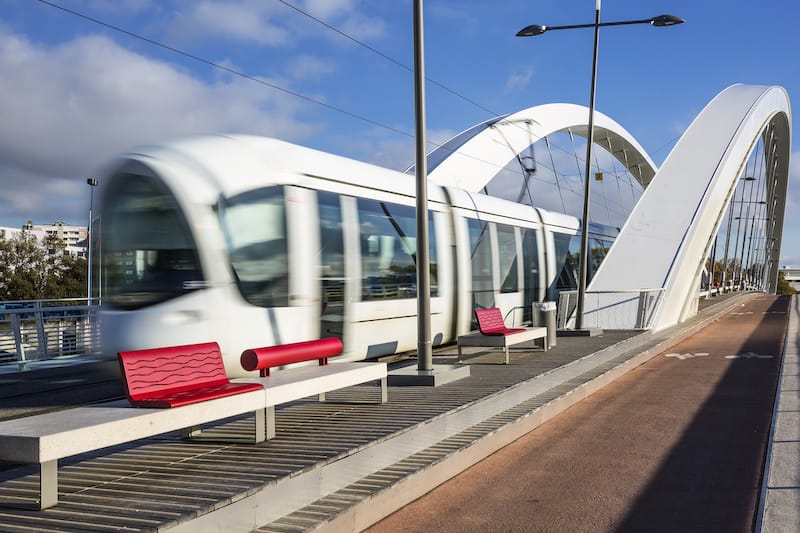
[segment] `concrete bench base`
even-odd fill
[[[542,339],[544,351],[548,350],[547,327],[534,327],[532,328],[526,328],[522,331],[506,335],[484,335],[480,331],[474,332],[464,335],[458,336],[457,340],[458,350],[458,361],[461,362],[462,358],[462,347],[466,346],[475,347],[503,348],[505,356],[505,364],[509,364],[509,347],[514,345],[533,340]]]
[[[111,402],[0,422],[0,460],[16,463],[40,464],[40,495],[39,508],[44,509],[56,505],[58,501],[58,459],[172,431],[181,430],[182,436],[194,435],[202,424],[249,412],[256,413],[256,427],[253,441],[257,443],[265,440],[264,390],[255,390],[235,395],[169,409],[132,408],[127,401]]]

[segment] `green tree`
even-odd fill
[[[86,259],[68,256],[65,251],[65,243],[55,236],[48,236],[42,246],[33,233],[23,231],[10,238],[0,237],[0,300],[23,300],[80,297],[85,294],[86,280]]]
[[[792,287],[784,277],[784,273],[779,271],[778,276],[778,280],[777,284],[776,293],[780,295],[791,295],[796,294],[796,290]]]

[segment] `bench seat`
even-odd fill
[[[484,335],[478,331],[463,335],[457,337],[458,350],[458,361],[462,361],[462,347],[472,347],[503,348],[505,356],[505,364],[509,364],[509,347],[518,344],[538,339],[543,339],[543,347],[546,352],[549,348],[547,344],[547,327],[536,327],[534,328],[527,328],[522,332],[518,332],[512,335]]]

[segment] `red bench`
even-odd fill
[[[239,361],[246,371],[259,371],[261,378],[238,378],[235,382],[255,382],[264,387],[266,394],[266,438],[270,439],[275,437],[275,406],[315,395],[321,401],[325,401],[325,393],[331,391],[376,380],[381,386],[380,402],[384,404],[388,400],[387,385],[387,364],[378,362],[339,362],[328,365],[328,358],[339,355],[342,350],[342,342],[336,337],[244,350]],[[319,365],[294,366],[270,373],[270,368],[317,360]]]
[[[206,343],[123,352],[119,352],[118,356],[126,395],[131,404],[139,407],[170,408],[224,397],[263,388],[258,384],[250,383],[233,383],[228,380],[218,344],[214,342]]]
[[[486,309],[476,309],[475,314],[480,331],[458,336],[457,341],[459,363],[462,358],[462,346],[483,347],[492,347],[503,348],[505,356],[505,364],[509,364],[509,346],[520,343],[541,338],[545,352],[548,348],[546,327],[520,328],[508,328],[505,324],[500,308],[490,308]]]

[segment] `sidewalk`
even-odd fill
[[[800,326],[800,297],[794,296],[791,303],[791,309],[784,350],[777,401],[776,400],[765,470],[766,472],[761,495],[761,505],[756,531],[768,533],[775,532],[787,533],[800,532]]]

